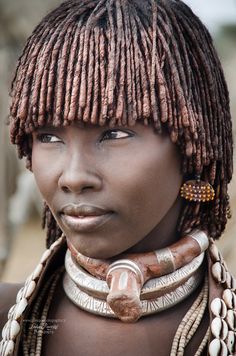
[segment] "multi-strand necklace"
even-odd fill
[[[140,296],[141,308],[141,316],[153,314],[171,307],[179,303],[186,298],[198,287],[202,280],[203,273],[202,265],[204,254],[201,254],[188,264],[181,268],[167,275],[147,281],[141,290]],[[66,254],[65,263],[66,272],[63,279],[63,285],[65,293],[72,302],[82,309],[95,314],[110,317],[117,317],[107,302],[107,298],[109,294],[109,288],[106,281],[100,280],[90,274],[80,266],[73,261],[69,249]],[[127,279],[125,275],[120,278]],[[133,310],[130,310],[131,315],[131,319]]]
[[[17,339],[21,337],[22,350],[24,355],[30,355],[41,356],[43,340],[43,332],[34,335],[30,329],[22,328],[22,321],[26,311],[28,310],[27,317],[29,321],[40,320],[42,329],[47,318],[57,284],[64,270],[64,267],[57,269],[39,291],[32,307],[31,300],[36,291],[36,287],[44,274],[45,267],[51,259],[52,255],[59,250],[65,239],[62,237],[53,244],[50,248],[45,251],[38,265],[18,293],[16,303],[10,310],[8,314],[8,320],[2,332],[2,340],[0,344],[0,352],[1,356],[13,355]],[[210,238],[210,255],[212,263],[211,273],[216,282],[223,287],[224,291],[222,297],[213,299],[210,306],[213,317],[211,324],[195,355],[200,356],[210,338],[214,338],[209,345],[209,355],[214,356],[220,353],[225,356],[235,354],[236,350],[235,334],[236,316],[236,297],[235,293],[236,281],[229,273],[223,259],[212,240]],[[191,252],[192,260],[181,267],[176,268],[182,258],[173,258],[173,249],[159,253],[155,253],[162,267],[173,271],[162,276],[155,277],[141,287],[139,298],[141,302],[146,298],[155,296],[157,299],[164,292],[162,283],[158,288],[155,278],[159,278],[168,285],[168,274],[174,273],[171,280],[178,283],[169,284],[167,293],[171,293],[187,282],[182,279],[185,265],[192,269],[192,276],[187,272],[186,280],[190,278],[195,278],[194,283],[201,281],[201,273],[197,274],[201,270],[202,250],[206,240],[201,233],[201,242],[194,245],[199,252],[195,258]],[[179,356],[184,355],[185,348],[197,330],[205,312],[208,301],[208,281],[206,276],[205,281],[199,294],[192,306],[184,317],[177,330],[172,345],[171,356]],[[74,255],[72,260],[69,252],[67,252],[65,263],[67,270],[65,274],[74,283],[76,287],[89,295],[92,288],[92,294],[96,293],[94,289],[94,280],[91,287],[91,278],[96,278],[93,273],[86,272],[85,267],[78,263]],[[96,262],[97,272],[103,274],[110,276],[115,270],[121,277],[120,263],[116,264],[109,263],[102,269],[99,261],[94,261],[90,259],[89,263]],[[143,278],[138,274],[145,272],[140,264],[128,264],[130,273],[140,280]],[[98,295],[104,299],[109,293],[109,289],[104,280],[96,281],[100,285]],[[74,268],[79,268],[82,274],[79,278],[71,275],[69,264]],[[83,264],[87,261],[85,256],[79,256]],[[180,274],[176,273],[179,268],[182,272]],[[156,313],[162,309],[157,308]],[[123,261],[123,267],[127,267]],[[121,280],[121,286],[125,280]],[[154,294],[149,295],[151,290]],[[93,294],[92,298],[98,296]],[[149,285],[150,289],[145,288]]]
[[[162,249],[151,252],[139,254],[129,254],[115,260],[100,260],[89,258],[84,256],[75,249],[73,245],[68,244],[70,250],[67,251],[65,262],[66,273],[63,282],[65,292],[71,301],[81,308],[92,313],[110,317],[116,317],[125,322],[136,322],[140,317],[158,312],[171,307],[186,298],[198,287],[201,282],[203,273],[201,267],[204,256],[204,252],[207,248],[209,243],[207,236],[203,231],[195,230],[177,242],[167,248]]]

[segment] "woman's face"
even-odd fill
[[[144,252],[166,246],[176,239],[176,226],[180,210],[179,190],[182,182],[182,176],[180,170],[180,158],[177,148],[171,142],[168,136],[156,134],[152,127],[146,127],[141,124],[137,124],[133,127],[119,127],[111,128],[78,123],[67,127],[56,128],[50,127],[44,127],[33,134],[32,168],[38,186],[44,198],[61,228],[71,243],[84,255],[97,258],[108,258],[129,250],[129,252]]]

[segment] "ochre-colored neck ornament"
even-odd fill
[[[69,250],[66,255],[65,265],[67,273],[65,275],[63,285],[67,296],[76,304],[82,308],[96,314],[112,317],[116,317],[125,322],[134,322],[142,316],[160,311],[180,302],[196,289],[200,283],[202,275],[200,266],[201,267],[204,255],[204,251],[208,248],[209,241],[207,235],[202,231],[194,230],[169,247],[151,252],[139,254],[127,254],[121,255],[119,260],[100,260],[87,257],[78,252],[72,244],[68,243]]]

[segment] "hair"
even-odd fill
[[[213,238],[217,238],[222,234],[229,216],[229,200],[227,192],[227,186],[232,176],[232,126],[230,113],[228,92],[221,66],[210,35],[206,28],[188,6],[179,0],[71,0],[63,3],[45,17],[35,29],[28,40],[18,63],[11,89],[12,103],[10,111],[10,129],[11,141],[18,146],[19,158],[26,157],[28,168],[31,164],[31,153],[30,134],[38,128],[47,124],[55,126],[66,126],[78,120],[99,125],[134,125],[138,119],[145,125],[152,125],[158,134],[164,129],[168,131],[171,141],[177,144],[182,156],[182,171],[184,176],[194,178],[198,176],[212,185],[215,191],[215,199],[209,203],[186,202],[180,217],[178,230],[185,233],[195,227],[205,228]],[[45,205],[43,225],[47,227],[47,243],[48,247],[62,233],[47,205]]]

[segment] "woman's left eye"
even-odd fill
[[[133,135],[132,133],[127,131],[116,129],[112,129],[104,132],[102,136],[100,141],[109,140],[123,139],[128,137],[132,137]]]
[[[61,140],[56,136],[52,134],[38,134],[36,137],[38,138],[36,139],[42,143],[52,143],[61,142]]]

